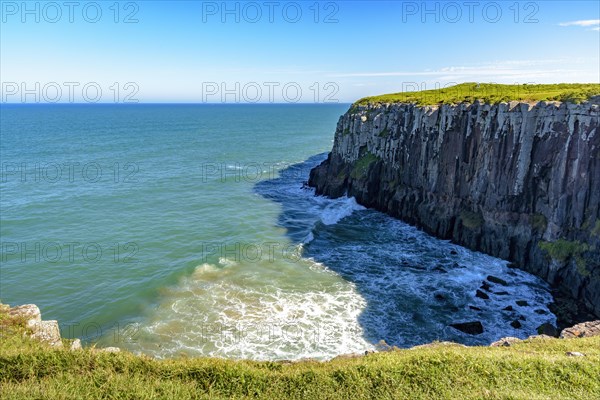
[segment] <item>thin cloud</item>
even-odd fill
[[[353,73],[331,75],[331,77],[341,78],[352,77],[392,77],[415,76],[444,76],[448,77],[455,76],[495,76],[499,75],[518,76],[534,74],[534,75],[553,74],[569,71],[565,69],[535,69],[513,68],[498,68],[491,66],[485,67],[458,67],[444,68],[433,71],[407,71],[377,72]]]
[[[583,20],[564,22],[558,24],[561,26],[571,26],[586,27],[599,26],[600,28],[600,20],[596,19],[597,20]],[[593,30],[600,30],[597,28],[593,28]]]
[[[585,80],[597,75],[594,69],[590,69],[590,65],[597,64],[598,59],[582,58],[583,59],[565,60],[512,60],[489,62],[466,66],[451,66],[435,69],[415,70],[379,71],[359,71],[348,73],[337,73],[328,76],[336,78],[351,78],[360,79],[364,84],[364,79],[370,78],[379,81],[386,78],[427,79],[438,81],[486,81],[490,80],[497,81],[526,81],[537,82],[541,80],[548,81],[559,81],[567,77],[573,77]]]

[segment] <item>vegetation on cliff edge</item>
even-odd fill
[[[541,241],[537,245],[550,256],[554,260],[560,262],[565,262],[574,257],[579,273],[584,276],[588,276],[589,272],[586,268],[586,262],[582,254],[590,250],[590,246],[588,244],[577,241],[569,241],[562,239],[553,242]]]
[[[587,100],[594,96],[600,95],[600,84],[546,84],[532,85],[528,84],[518,85],[510,85],[486,83],[464,83],[445,88],[430,90],[394,93],[362,98],[353,104],[352,106],[381,103],[413,103],[419,105],[450,104],[457,104],[465,102],[472,103],[477,100],[491,104],[513,101],[533,102],[546,101],[557,101],[579,103]]]
[[[600,398],[600,337],[573,339],[531,339],[506,347],[465,347],[438,343],[424,347],[371,354],[361,357],[341,357],[328,362],[307,361],[295,362],[266,362],[236,361],[211,358],[184,358],[168,360],[158,360],[125,352],[117,353],[96,352],[89,349],[74,351],[53,348],[23,336],[23,328],[5,318],[0,318],[4,329],[0,330],[0,397],[7,399],[37,398],[54,399],[74,398],[81,399],[104,398],[120,399],[133,398],[148,399],[161,398],[196,399],[219,398],[312,399],[387,399],[416,398],[429,399],[446,398],[581,399]],[[570,357],[565,352],[580,352],[586,355],[581,357]]]

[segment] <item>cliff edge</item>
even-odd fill
[[[476,100],[471,103],[424,105],[414,103],[356,103],[338,121],[333,148],[326,161],[311,171],[309,185],[315,187],[317,194],[333,197],[354,196],[359,203],[401,219],[443,239],[449,239],[463,246],[514,262],[522,269],[541,277],[551,284],[564,289],[574,298],[584,303],[592,313],[600,317],[600,95],[578,103],[551,101],[515,101],[490,104]]]

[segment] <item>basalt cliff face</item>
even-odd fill
[[[455,105],[421,106],[401,103],[354,106],[339,119],[332,151],[323,163],[311,171],[309,183],[320,194],[335,197],[345,195],[354,196],[359,203],[379,210],[417,226],[434,235],[513,262],[523,269],[567,290],[570,295],[584,303],[593,314],[600,315],[600,96],[579,104],[548,102],[534,104],[514,102],[494,105],[480,103]]]

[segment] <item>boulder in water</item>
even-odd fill
[[[450,324],[450,326],[465,333],[472,335],[476,335],[480,334],[484,332],[484,330],[483,326],[480,321],[472,321],[474,322],[470,322],[458,323]]]
[[[487,280],[493,283],[502,285],[503,286],[508,286],[508,283],[504,280],[500,278],[490,275],[488,277],[487,275]]]
[[[489,298],[489,296],[485,293],[480,290],[477,290],[476,293],[476,297],[486,300],[490,299]]]

